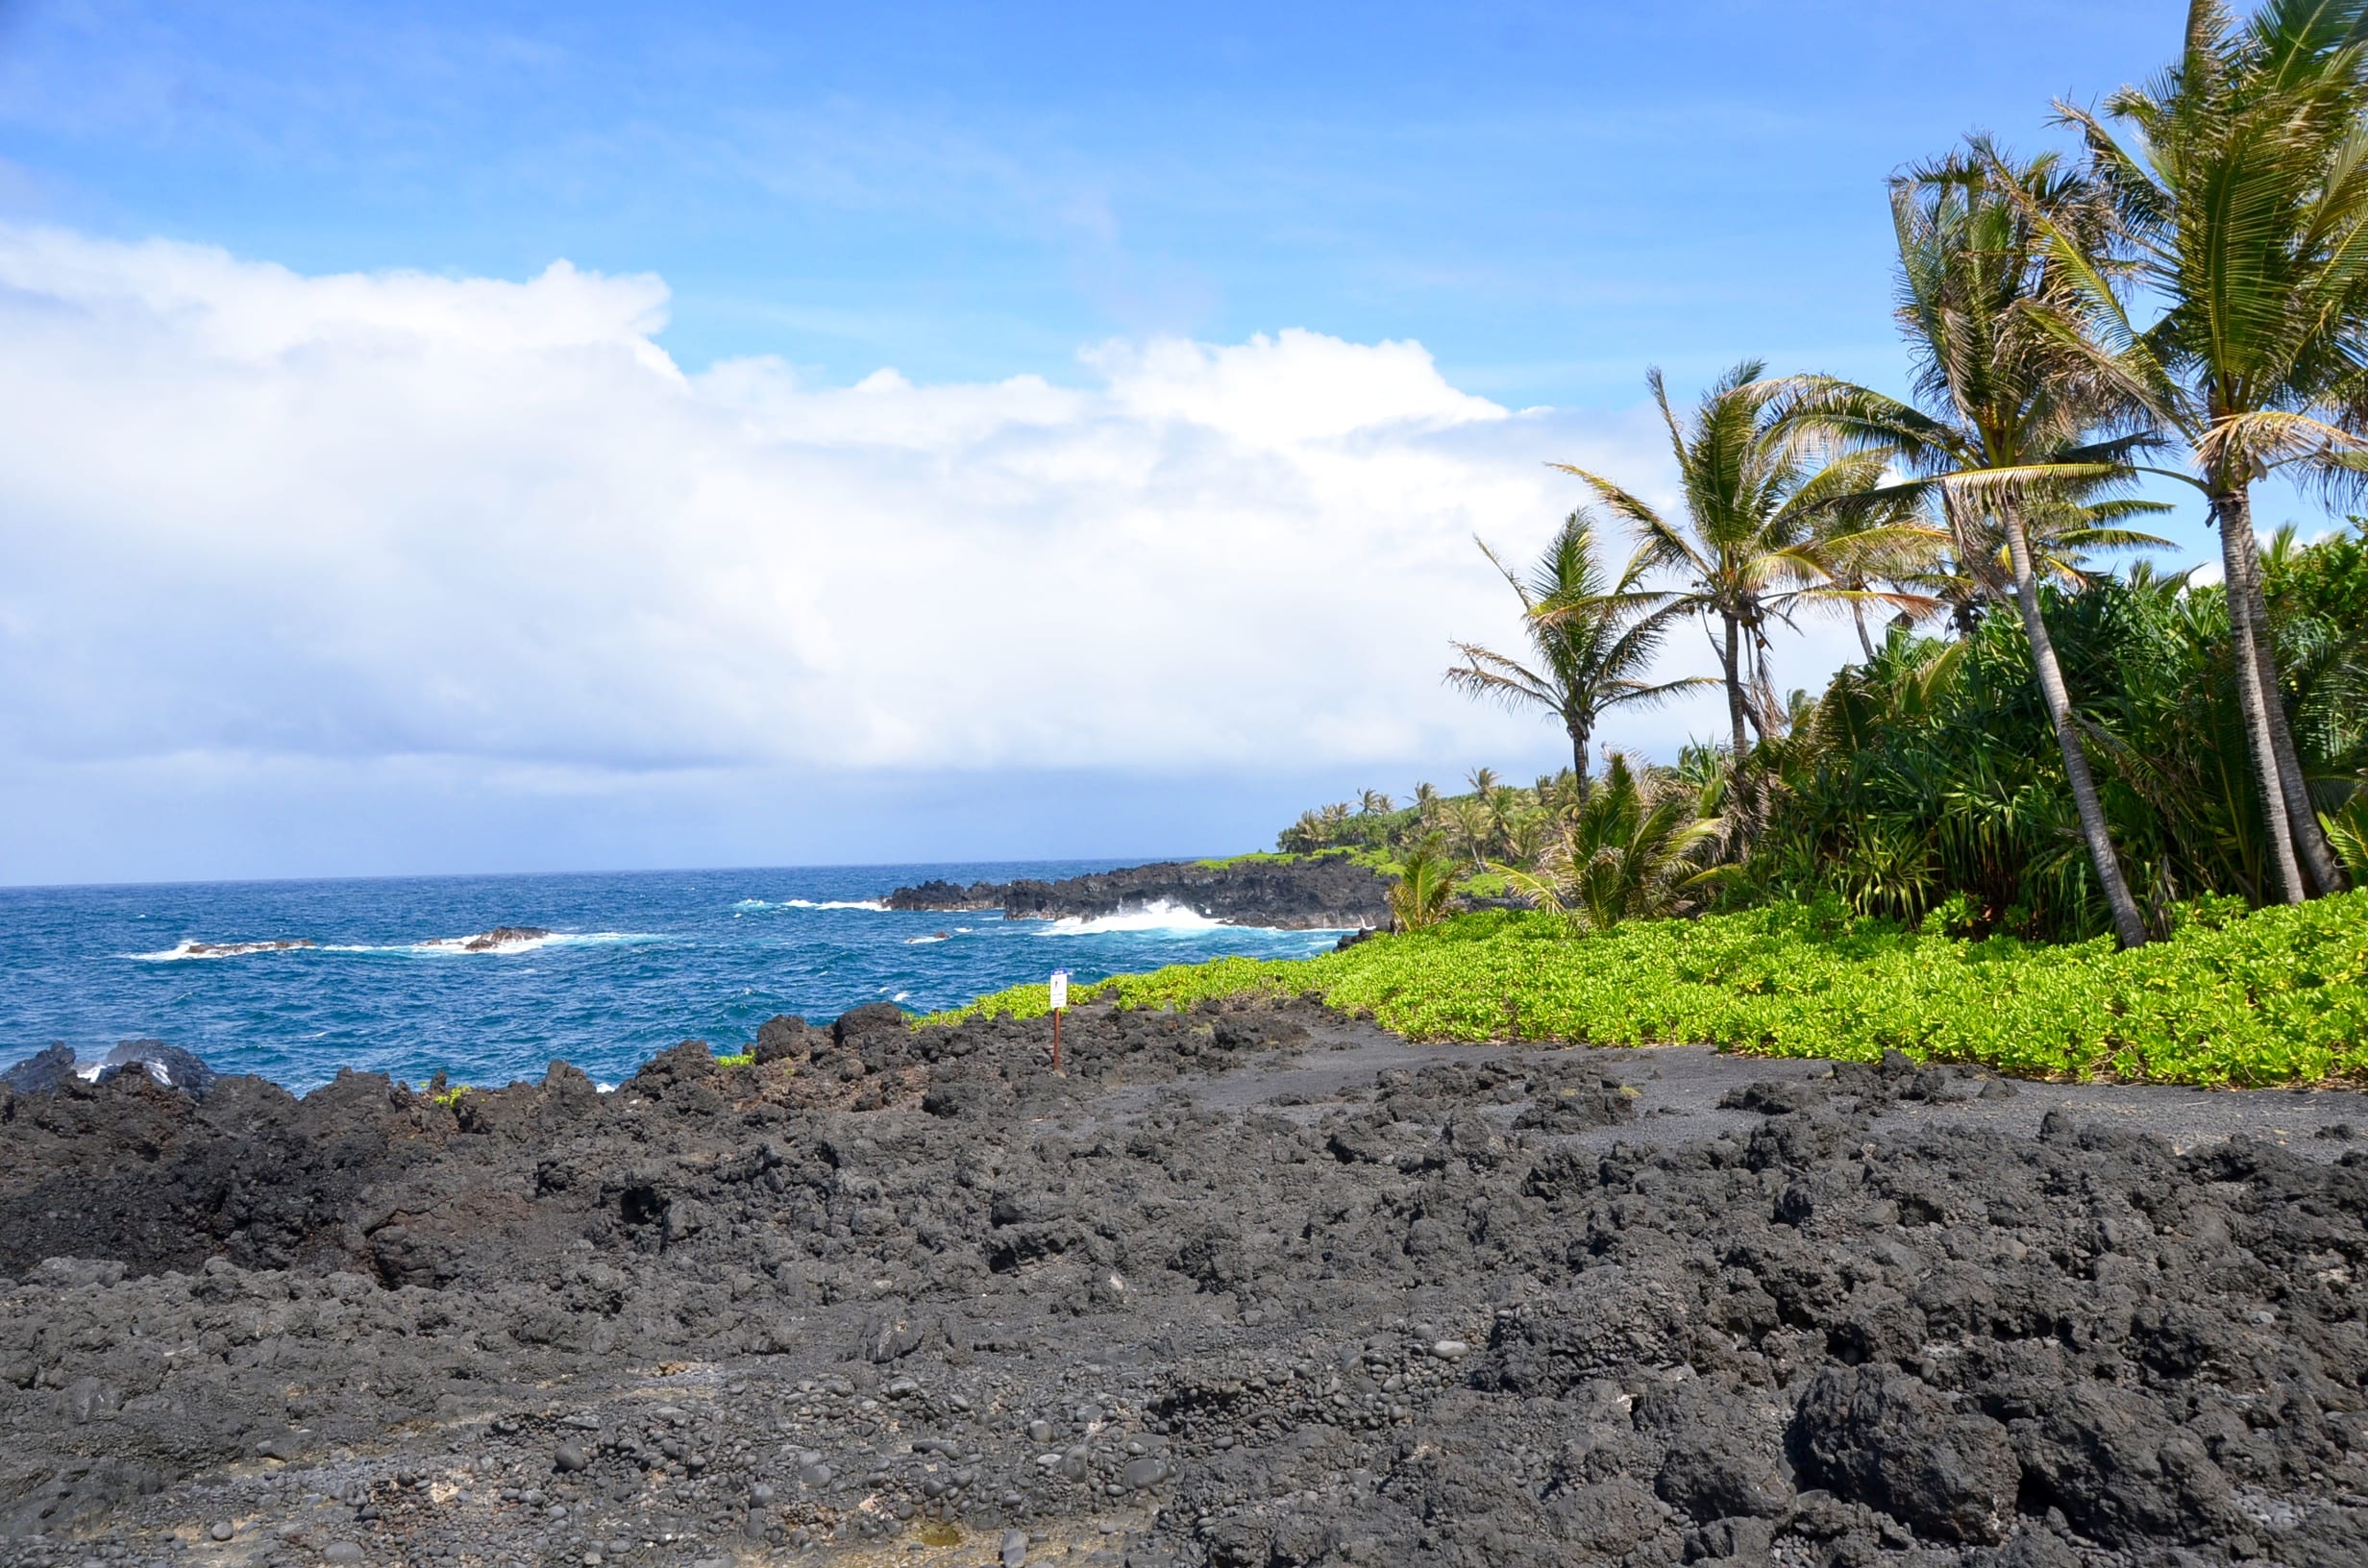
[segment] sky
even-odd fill
[[[1580,496],[1548,462],[1581,462],[1666,502],[1670,464],[1642,380],[1659,364],[1681,399],[1744,356],[1901,387],[1906,360],[1890,331],[1885,176],[1977,129],[2042,146],[2053,98],[2093,99],[2154,69],[2177,41],[2178,4],[1382,6],[208,5],[0,0],[0,881],[14,883],[1204,853],[1263,846],[1306,805],[1492,768],[1517,779],[1557,765],[1552,726],[1472,704],[1441,686],[1450,638],[1517,645],[1517,606],[1471,541],[1534,553]],[[1718,724],[1714,702],[1612,723],[1602,740],[1657,757]],[[1813,687],[1856,647],[1844,626],[1811,624],[1780,649],[1779,679]],[[2179,563],[2208,553],[2192,507],[2165,524]],[[1668,674],[1706,673],[1711,654],[1691,632],[1670,643]]]

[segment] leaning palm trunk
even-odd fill
[[[2342,892],[2348,884],[2344,870],[2319,821],[2280,694],[2274,633],[2262,582],[2251,517],[2249,490],[2239,489],[2232,495],[2231,508],[2225,515],[2215,508],[2215,518],[2224,518],[2223,537],[2225,588],[2231,606],[2232,626],[2236,623],[2236,600],[2242,597],[2259,692],[2262,726],[2267,733],[2294,848],[2318,893]],[[2225,526],[2236,525],[2240,537],[2237,550],[2230,550]],[[2242,583],[2237,576],[2239,553],[2242,557]]]
[[[2010,504],[2000,507],[2021,615],[2033,654],[2035,674],[2058,739],[2090,858],[2112,917],[2119,943],[2125,948],[2141,945],[2148,940],[2144,921],[2128,886],[2104,816],[2101,800],[2080,737],[2060,666],[2042,615],[2029,536],[2017,510]]]
[[[2225,588],[2236,672],[2237,694],[2260,793],[2268,849],[2279,896],[2287,903],[2302,903],[2309,895],[2295,854],[2295,836],[2281,764],[2267,713],[2276,697],[2275,685],[2263,691],[2264,652],[2260,645],[2265,625],[2256,626],[2252,606],[2257,573],[2247,491],[2242,485],[2213,493],[2208,509],[2222,539]]]

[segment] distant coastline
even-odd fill
[[[1295,930],[1372,929],[1389,923],[1388,880],[1368,866],[1343,853],[1301,856],[1248,856],[1220,861],[1163,862],[1052,880],[974,881],[966,885],[940,878],[893,890],[882,902],[890,910],[955,913],[996,911],[1007,919],[1096,919],[1159,910],[1183,911],[1217,924]]]

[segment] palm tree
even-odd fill
[[[1450,835],[1461,846],[1465,855],[1476,868],[1485,865],[1488,851],[1493,841],[1495,824],[1483,796],[1458,796],[1445,802],[1442,813]]]
[[[1413,804],[1418,828],[1427,830],[1433,826],[1441,797],[1435,785],[1428,782],[1417,782],[1413,797]]]
[[[1574,772],[1584,790],[1590,768],[1589,742],[1603,714],[1620,706],[1656,703],[1702,680],[1653,682],[1643,679],[1673,619],[1688,612],[1669,594],[1646,591],[1640,586],[1651,564],[1644,551],[1633,555],[1615,578],[1608,578],[1597,554],[1594,526],[1583,508],[1569,514],[1525,580],[1483,542],[1475,541],[1519,599],[1534,656],[1530,665],[1470,643],[1452,644],[1468,662],[1446,672],[1445,680],[1473,698],[1495,698],[1510,707],[1538,709],[1559,721],[1571,745]]]
[[[2191,447],[2197,484],[2219,534],[2241,698],[2276,870],[2288,901],[2346,886],[2345,873],[2320,826],[2282,703],[2251,514],[2251,484],[2282,467],[2336,491],[2357,491],[2368,471],[2368,150],[2360,123],[2368,106],[2368,0],[2269,0],[2242,21],[2221,0],[2191,0],[2182,58],[2147,86],[2127,86],[2106,100],[2105,114],[2132,134],[2128,146],[2094,113],[2060,102],[2059,114],[2084,134],[2093,173],[2112,197],[2120,222],[2109,251],[2087,246],[2079,233],[2057,236],[2067,269],[2081,280],[2091,330],[2076,335]],[[2144,331],[2133,327],[2114,286],[2116,266],[2167,306]]]
[[[1360,793],[1359,815],[1387,815],[1394,809],[1394,804],[1390,796],[1377,790],[1367,788]]]
[[[2066,306],[2066,288],[2034,213],[2046,212],[2062,228],[2093,227],[2099,209],[2088,187],[2045,157],[2014,167],[1977,138],[1972,156],[1953,157],[1894,178],[1891,196],[1899,261],[1896,319],[1911,347],[1918,406],[1832,378],[1803,378],[1786,418],[1858,451],[1896,455],[1915,476],[1876,494],[1935,497],[1946,520],[1961,569],[1976,579],[1996,569],[1990,537],[2001,543],[2040,692],[2053,724],[2092,866],[2124,947],[2142,944],[2147,927],[2113,846],[2068,689],[2043,616],[2030,519],[2045,515],[2061,543],[2103,487],[2131,482],[2128,454],[2148,433],[2129,429],[2129,401],[2062,346],[2045,311]]]
[[[1449,912],[1454,875],[1453,862],[1443,852],[1435,834],[1420,840],[1403,860],[1401,876],[1387,894],[1394,931],[1403,932],[1423,929],[1438,923]]]
[[[1675,913],[1707,875],[1705,861],[1725,824],[1706,810],[1707,796],[1672,776],[1635,769],[1624,755],[1615,751],[1609,758],[1603,784],[1562,828],[1534,867],[1503,866],[1496,868],[1536,906],[1565,914],[1585,930],[1607,930],[1628,918],[1657,918]]]
[[[1769,623],[1788,620],[1794,605],[1821,599],[1840,603],[1853,592],[1834,582],[1821,530],[1831,506],[1875,488],[1885,466],[1881,456],[1858,453],[1818,468],[1804,437],[1778,417],[1784,383],[1762,380],[1764,362],[1746,360],[1714,383],[1685,427],[1671,409],[1659,370],[1648,373],[1648,383],[1665,423],[1678,468],[1686,513],[1675,523],[1612,480],[1569,464],[1553,465],[1583,479],[1605,505],[1640,532],[1646,565],[1675,570],[1687,582],[1668,600],[1674,608],[1714,621],[1738,769],[1749,752],[1751,730],[1766,735],[1780,723],[1767,662]],[[1756,819],[1757,801],[1743,801]]]

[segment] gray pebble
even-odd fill
[[[588,1465],[588,1456],[580,1445],[572,1443],[558,1445],[554,1457],[554,1468],[560,1473],[570,1473],[583,1471]]]
[[[361,1561],[364,1555],[361,1547],[354,1541],[339,1540],[331,1543],[323,1553],[324,1561],[334,1564],[354,1564]]]
[[[226,1519],[213,1522],[209,1531],[210,1537],[215,1542],[227,1542],[234,1538],[236,1527],[230,1521]]]
[[[1014,1530],[1005,1532],[1000,1542],[1000,1561],[1003,1568],[1024,1568],[1028,1556],[1029,1541],[1025,1531]]]

